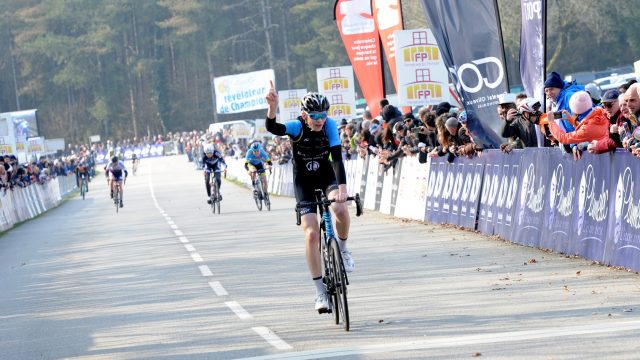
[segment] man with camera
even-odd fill
[[[541,106],[540,102],[533,98],[526,98],[520,102],[520,108],[515,110],[515,95],[511,94],[504,94],[498,97],[500,104],[498,111],[500,118],[505,122],[501,136],[505,138],[510,138],[509,142],[500,147],[503,151],[508,152],[515,148],[533,147],[537,147],[538,145],[535,125],[539,123],[541,112]]]

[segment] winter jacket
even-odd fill
[[[574,131],[568,133],[563,130],[553,121],[549,121],[549,128],[553,136],[562,144],[574,144],[584,142],[590,142],[594,140],[601,140],[609,138],[609,121],[604,110],[601,108],[594,108],[589,115],[584,118],[577,126]]]

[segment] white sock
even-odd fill
[[[341,251],[348,251],[347,243],[347,239],[343,239],[345,240],[339,238],[339,239],[338,243]]]
[[[322,276],[319,277],[313,279],[315,287],[316,287],[316,295],[327,293],[322,279]]]

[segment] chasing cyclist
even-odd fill
[[[120,192],[120,200],[119,205],[122,209],[123,205],[123,184],[126,183],[126,177],[128,176],[128,172],[125,166],[124,162],[120,161],[116,155],[111,158],[111,163],[108,164],[105,169],[108,177],[111,191],[111,197],[113,198],[115,187],[113,186],[117,183],[119,184]],[[124,178],[122,177],[124,172]]]
[[[86,191],[89,192],[89,184],[90,176],[89,172],[90,170],[89,161],[86,156],[82,156],[78,161],[78,164],[75,170],[76,173],[77,184],[79,188],[83,179],[87,179],[86,186]]]
[[[207,192],[207,203],[211,205],[211,193],[210,176],[213,171],[218,188],[218,201],[222,201],[222,196],[220,191],[221,185],[221,176],[219,171],[226,170],[226,164],[220,152],[214,148],[214,144],[206,144],[204,148],[204,154],[201,161],[204,172],[206,192]]]
[[[271,172],[272,161],[267,153],[262,147],[259,141],[255,141],[250,145],[245,157],[245,169],[250,173],[252,184],[255,184],[257,174],[259,174],[261,178],[262,186],[264,193],[268,193],[267,184],[267,179],[265,175],[265,171],[264,162],[269,166],[269,171]],[[254,187],[254,196],[257,196],[257,191]]]
[[[266,129],[277,136],[289,135],[293,150],[293,177],[296,201],[299,203],[304,201],[315,202],[315,189],[322,189],[329,199],[336,199],[331,208],[335,215],[337,233],[345,270],[351,273],[354,269],[354,263],[351,252],[347,249],[347,239],[349,231],[350,218],[346,202],[347,197],[346,174],[342,158],[341,144],[336,122],[326,116],[330,106],[328,101],[323,95],[311,92],[305,95],[301,102],[301,114],[297,120],[288,121],[282,124],[276,122],[276,109],[278,105],[278,96],[272,82],[266,98],[269,107],[266,119]],[[308,268],[316,288],[315,308],[320,314],[330,309],[328,295],[322,280],[321,263],[319,249],[320,234],[316,206],[300,207],[301,222],[306,242],[306,257]]]

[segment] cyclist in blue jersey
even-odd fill
[[[260,174],[263,188],[263,190],[266,194],[268,192],[267,183],[267,179],[265,174],[265,170],[264,163],[265,163],[271,167],[272,166],[272,162],[268,153],[264,150],[259,142],[255,141],[250,145],[245,157],[245,168],[249,173],[251,177],[252,183],[255,183],[256,174]],[[254,189],[254,195],[258,191]],[[270,167],[269,171],[271,171]]]
[[[301,114],[297,120],[288,121],[283,124],[276,122],[276,110],[278,103],[278,96],[272,82],[270,89],[266,97],[268,108],[266,123],[267,130],[278,136],[288,135],[291,139],[293,151],[293,177],[296,201],[299,203],[304,201],[315,202],[315,189],[322,189],[329,199],[336,199],[331,207],[336,219],[336,228],[346,272],[354,271],[354,262],[351,253],[347,247],[347,239],[349,232],[350,218],[346,202],[347,197],[346,174],[342,158],[341,144],[337,125],[335,121],[327,116],[330,105],[325,96],[313,92],[305,95],[301,102]],[[300,207],[301,222],[306,242],[306,256],[307,264],[316,288],[315,309],[319,312],[326,312],[331,306],[322,280],[321,263],[319,249],[320,234],[316,206]]]
[[[218,201],[222,201],[222,196],[220,192],[221,184],[221,178],[220,171],[226,171],[226,164],[220,152],[214,148],[214,144],[206,144],[204,148],[204,154],[201,161],[204,172],[206,192],[207,192],[207,203],[211,204],[211,193],[210,176],[213,171],[218,188]]]

